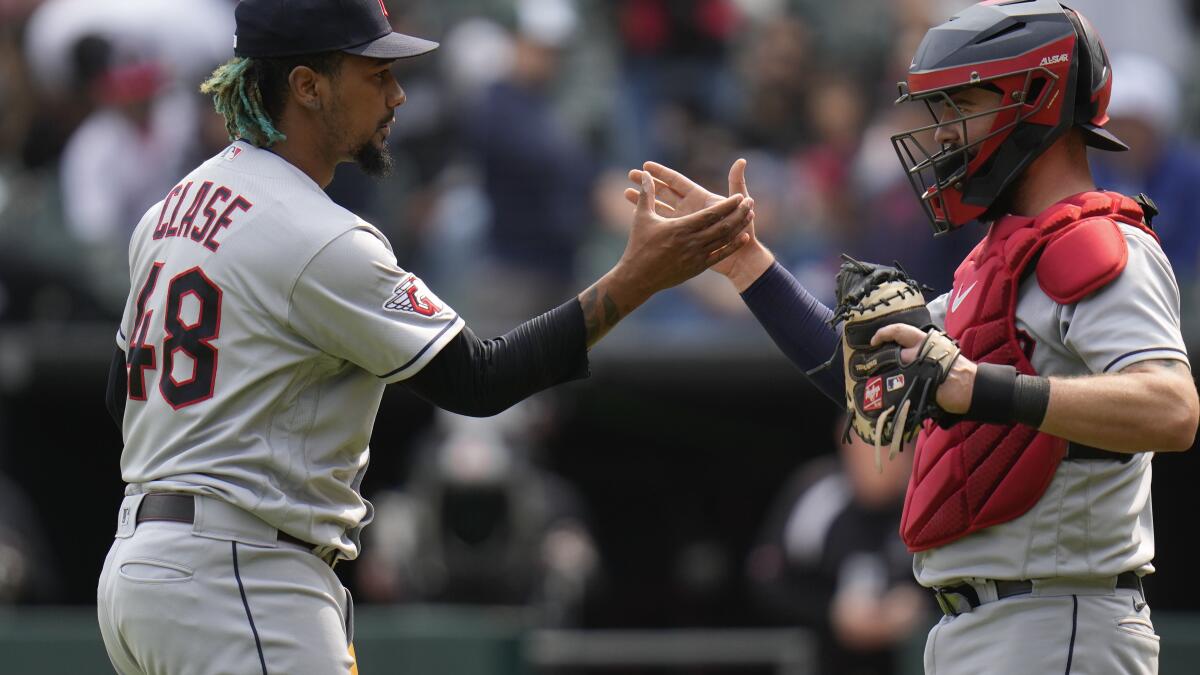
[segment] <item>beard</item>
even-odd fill
[[[377,178],[387,176],[391,171],[393,164],[392,156],[386,142],[376,145],[373,138],[356,148],[352,155],[354,161],[366,175]]]
[[[375,137],[379,132],[378,128],[356,146],[347,131],[350,125],[342,108],[337,104],[322,110],[321,114],[325,126],[329,131],[335,146],[350,149],[350,158],[368,176],[378,178],[389,174],[394,164],[385,138],[377,143]],[[383,122],[391,121],[390,117]]]

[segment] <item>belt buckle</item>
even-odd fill
[[[934,590],[935,599],[939,607],[947,617],[957,617],[960,613],[948,597],[948,595],[942,587],[935,587]]]

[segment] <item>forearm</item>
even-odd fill
[[[650,290],[635,283],[633,275],[628,274],[625,269],[618,265],[587,289],[580,293],[577,299],[582,312],[586,346],[589,350],[622,319],[646,301],[652,294]]]
[[[1050,398],[1045,418],[1039,430],[1078,443],[1115,452],[1176,451],[1188,449],[1194,441],[1197,425],[1196,391],[1184,362],[1154,362],[1167,365],[1152,370],[1135,366],[1119,373],[1075,378],[1050,378]]]
[[[833,312],[805,290],[781,265],[772,264],[743,291],[742,297],[748,307],[776,344],[793,363],[806,372],[821,365],[832,357],[840,344],[839,334],[828,324]],[[831,366],[809,377],[818,388],[840,406],[844,405],[843,368],[836,360]]]
[[[413,392],[441,408],[460,414],[480,417],[494,415],[533,394],[560,383],[585,377],[588,373],[584,322],[579,303],[574,300],[524,323],[502,337],[482,341],[467,327],[418,373],[403,383]]]

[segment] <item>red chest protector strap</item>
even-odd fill
[[[1132,224],[1154,235],[1142,222],[1142,212],[1136,201],[1115,193],[1087,192],[1055,204],[1035,218],[1007,217],[994,224],[986,237],[958,268],[947,308],[945,329],[971,361],[1013,365],[1019,373],[1036,374],[1016,329],[1015,314],[1020,283],[1034,263],[1039,284],[1048,296],[1060,304],[1075,303],[1119,277],[1127,261],[1127,247],[1117,222]],[[963,421],[945,430],[929,422],[918,439],[901,522],[901,536],[912,552],[944,545],[981,529],[1020,517],[1041,498],[1065,453],[1067,442],[1023,425],[997,425]]]

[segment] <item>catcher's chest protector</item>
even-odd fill
[[[1013,365],[1019,373],[1036,374],[1027,355],[1032,353],[1027,336],[1017,336],[1015,316],[1019,286],[1034,260],[1041,289],[1058,304],[1073,304],[1117,278],[1127,262],[1127,248],[1117,221],[1133,224],[1152,234],[1136,201],[1115,193],[1088,191],[1055,204],[1035,218],[1008,216],[997,222],[956,271],[945,320],[945,331],[959,342],[963,355],[973,361]],[[1001,425],[962,421],[945,430],[928,420],[918,439],[901,522],[901,535],[910,551],[920,551],[949,543],[978,530],[1014,519],[1029,510],[1043,495],[1067,449],[1067,441],[1022,425]]]

